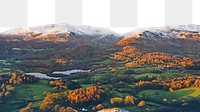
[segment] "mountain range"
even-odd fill
[[[152,39],[161,38],[187,38],[183,36],[176,35],[176,33],[185,32],[195,34],[199,34],[200,30],[200,25],[193,25],[195,24],[187,25],[172,26],[156,27],[139,29],[123,34],[119,34],[109,29],[97,27],[85,26],[87,25],[78,26],[66,24],[51,24],[49,25],[40,26],[34,27],[28,27],[14,28],[10,30],[3,32],[0,33],[0,36],[7,37],[15,36],[22,37],[33,37],[30,39],[37,39],[37,37],[42,37],[50,35],[54,35],[62,37],[79,37],[83,36],[96,37],[95,39],[101,39],[117,37],[119,38],[126,37],[143,37]],[[140,34],[142,35],[137,35]]]
[[[71,25],[67,24],[50,24],[52,25],[47,25],[36,27],[35,27],[15,28],[1,33],[1,36],[6,37],[7,37],[6,40],[9,39],[15,41],[26,41],[35,40],[54,41],[67,42],[74,43],[74,41],[78,41],[76,43],[82,42],[81,43],[84,44],[94,45],[97,44],[101,44],[101,45],[113,43],[118,41],[122,35],[119,34],[112,31],[108,29],[101,28],[97,28],[89,26],[84,25],[80,26]]]
[[[200,57],[200,25],[191,25],[169,26],[159,27],[139,29],[123,34],[119,34],[107,29],[88,26],[75,26],[67,24],[53,24],[51,25],[47,25],[35,27],[17,28],[12,29],[7,31],[0,34],[0,50],[1,54],[0,59],[10,58],[16,60],[24,60],[22,65],[27,66],[31,64],[35,64],[34,66],[41,66],[43,62],[45,64],[42,66],[49,66],[52,64],[46,64],[45,60],[52,60],[58,57],[66,58],[68,60],[76,60],[79,64],[78,60],[83,60],[83,63],[94,60],[100,60],[109,57],[109,54],[111,54],[125,46],[133,46],[141,51],[146,52],[163,52],[168,53],[173,55],[186,56],[196,58]],[[35,60],[41,60],[40,65],[36,65]]]
[[[200,49],[199,45],[200,37],[200,25],[186,25],[172,26],[156,27],[140,29],[136,30],[123,34],[119,34],[115,32],[108,29],[96,27],[86,26],[87,25],[78,26],[66,24],[50,24],[52,25],[47,25],[35,27],[15,28],[1,33],[0,36],[1,36],[0,41],[13,42],[22,42],[20,43],[29,42],[39,42],[43,41],[54,42],[63,42],[67,44],[67,46],[77,46],[82,45],[97,46],[104,46],[121,45],[119,46],[129,45],[133,44],[144,51],[162,51],[174,54],[178,54],[181,51],[187,52],[191,51],[197,51]]]

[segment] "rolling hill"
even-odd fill
[[[198,52],[200,48],[200,26],[198,25],[179,25],[181,26],[172,27],[168,26],[157,28],[153,28],[141,29],[127,33],[117,44],[117,45],[122,46],[131,45],[136,47],[142,51],[149,52],[156,51],[169,53],[175,55],[181,55],[186,56],[199,57],[200,55],[200,53]]]

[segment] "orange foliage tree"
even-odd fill
[[[138,107],[143,107],[145,105],[145,101],[141,101],[138,103]]]
[[[53,110],[52,107],[53,107],[60,102],[66,102],[67,96],[67,94],[63,92],[59,92],[61,93],[47,93],[44,99],[41,103],[39,109],[44,111],[47,110]]]
[[[34,112],[33,107],[33,105],[31,101],[27,106],[27,107],[21,109],[20,112]]]
[[[120,105],[133,105],[134,103],[134,97],[132,96],[126,96],[125,99],[119,97],[115,97],[110,99],[110,104],[113,105],[119,106]]]
[[[59,91],[63,90],[67,89],[67,88],[66,84],[65,86],[62,80],[53,80],[49,82],[50,86],[53,86],[55,88],[53,89]]]
[[[200,76],[187,76],[187,75],[184,77],[173,78],[161,79],[155,79],[151,81],[142,81],[142,80],[135,84],[136,88],[139,87],[141,87],[145,85],[150,85],[145,87],[149,87],[144,89],[148,89],[151,85],[151,88],[156,85],[164,87],[167,87],[170,92],[174,92],[172,91],[177,90],[184,88],[195,87],[200,87]]]
[[[132,46],[126,46],[122,48],[122,51],[111,54],[111,58],[115,60],[121,61],[125,61],[125,67],[128,68],[132,68],[139,67],[143,65],[155,66],[159,68],[165,68],[180,67],[184,67],[193,66],[194,60],[191,59],[187,57],[183,57],[173,56],[169,54],[162,52],[157,52],[143,53],[141,52],[136,48]]]
[[[64,59],[60,58],[56,58],[55,61],[56,63],[62,66],[63,66],[67,65],[67,61]]]
[[[105,92],[102,88],[101,86],[91,86],[85,89],[81,88],[73,90],[69,92],[67,97],[68,101],[72,104],[81,104],[85,103],[94,102],[96,101],[97,102],[101,100],[102,100],[103,96],[105,93]]]

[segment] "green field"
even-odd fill
[[[40,80],[39,82],[31,84],[22,84],[14,86],[15,90],[11,95],[7,97],[6,101],[2,104],[0,104],[1,111],[3,112],[7,112],[15,110],[17,112],[22,108],[26,106],[29,102],[33,102],[34,106],[39,106],[39,102],[41,102],[44,97],[43,94],[46,91],[50,91],[53,89],[48,85],[48,81],[46,80]]]
[[[185,101],[190,102],[200,100],[200,88],[184,88],[184,89],[173,91],[175,92],[171,92],[162,90],[146,90],[142,91],[137,95],[140,96],[144,97],[144,98],[158,103],[165,104],[171,104],[173,105],[175,103],[182,103],[185,99]],[[173,102],[174,99],[178,100],[175,102]],[[163,101],[163,99],[167,99],[167,101]]]
[[[146,77],[148,78],[152,78],[155,77],[160,78],[160,75],[155,73],[144,73],[146,74],[135,75],[134,78],[137,79],[142,79]]]
[[[134,100],[135,104],[130,106],[131,105],[123,105],[118,107],[133,112],[153,111],[159,108],[171,108],[173,109],[180,106],[183,102],[188,102],[188,103],[200,100],[200,88],[186,88],[179,90],[175,90],[174,92],[170,92],[166,90],[148,90],[142,89],[138,92],[135,88],[135,84],[140,80],[151,80],[157,78],[169,78],[184,77],[185,75],[181,73],[177,70],[173,70],[163,71],[155,67],[145,67],[126,69],[121,62],[113,61],[111,59],[107,59],[100,62],[96,62],[92,64],[99,65],[95,70],[87,74],[82,74],[86,76],[82,78],[78,77],[69,80],[75,82],[80,83],[81,87],[86,89],[91,86],[98,85],[102,86],[106,93],[106,98],[100,103],[105,107],[114,108],[119,106],[114,106],[110,104],[110,98],[117,97],[125,98],[127,96],[134,96],[135,98]],[[26,107],[29,102],[33,102],[35,109],[38,109],[39,104],[40,104],[44,97],[43,94],[46,91],[53,91],[52,87],[48,85],[48,80],[41,80],[38,82],[29,84],[25,84],[15,85],[15,90],[11,95],[7,97],[5,102],[0,105],[2,112],[18,112],[20,109]],[[144,100],[146,104],[144,107],[138,107],[137,104],[142,100]],[[89,109],[96,105],[90,105],[85,107]],[[67,80],[67,77],[63,78]],[[164,102],[163,99],[167,99]]]

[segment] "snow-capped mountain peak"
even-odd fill
[[[41,34],[40,33],[44,35],[47,34],[53,34],[68,33],[72,33],[76,35],[90,35],[95,36],[95,35],[99,36],[106,35],[111,35],[111,34],[116,36],[120,36],[120,34],[114,32],[108,29],[96,27],[86,26],[87,25],[78,26],[66,24],[49,24],[51,25],[47,25],[35,27],[26,27],[16,28],[9,30],[5,32],[2,32],[3,35],[25,35],[32,32],[37,34]]]
[[[186,33],[192,33],[190,34],[200,35],[200,25],[199,25],[189,24],[191,25],[186,25],[172,26],[156,27],[146,28],[135,30],[125,34],[125,37],[128,38],[139,38],[139,37],[152,39],[163,38],[187,38],[185,37],[184,37]],[[182,36],[179,35],[184,35]]]

